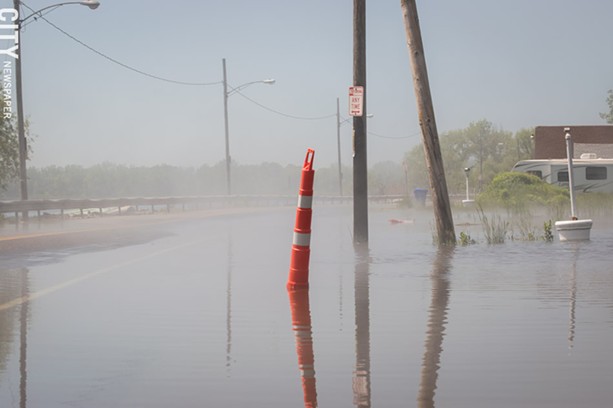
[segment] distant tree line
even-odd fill
[[[28,174],[29,198],[34,199],[57,198],[94,198],[215,195],[226,195],[225,163],[221,162],[213,166],[205,165],[198,168],[161,165],[149,167],[120,165],[111,163],[105,163],[88,167],[73,165],[65,166],[29,167]],[[301,167],[293,165],[284,166],[274,163],[264,163],[257,165],[233,165],[232,174],[233,194],[258,195],[297,195],[301,174]],[[373,166],[370,173],[371,194],[404,194],[406,187],[401,165],[386,161]],[[315,185],[317,195],[339,195],[338,170],[337,164],[322,168],[316,168]],[[6,190],[0,192],[0,200],[19,200],[19,186],[16,182],[9,185]],[[343,167],[344,195],[350,195],[352,186],[351,168]]]
[[[149,167],[127,166],[108,163],[87,167],[72,165],[28,169],[29,198],[78,198],[144,196],[221,195],[226,191],[224,163],[196,168],[186,168],[164,165]],[[514,134],[494,127],[489,121],[483,120],[469,124],[468,128],[442,133],[440,141],[449,193],[454,194],[464,193],[466,180],[464,169],[469,168],[469,185],[474,192],[481,192],[497,173],[510,170],[515,162],[532,157],[532,129],[522,129]],[[384,162],[373,165],[369,170],[369,194],[410,194],[414,188],[428,188],[429,183],[422,145],[409,150],[402,163]],[[233,191],[237,194],[294,194],[298,188],[300,168],[296,166],[283,166],[273,163],[265,163],[258,165],[233,165]],[[19,147],[15,117],[0,116],[0,199],[19,199]],[[338,170],[336,164],[325,168],[317,168],[317,194],[339,195]],[[352,195],[352,169],[346,165],[343,169],[343,195]],[[613,90],[609,90],[607,101],[609,111],[599,115],[608,123],[613,124]],[[28,141],[28,154],[31,154],[31,141],[26,120],[26,137]],[[0,108],[4,108],[5,102],[0,93]]]
[[[225,162],[220,162],[213,166],[205,165],[197,168],[162,165],[147,167],[104,163],[88,167],[73,165],[66,166],[30,167],[28,173],[29,197],[33,199],[56,198],[90,198],[224,195],[226,191]],[[497,174],[511,170],[516,161],[532,157],[532,129],[524,129],[514,134],[494,127],[490,122],[483,120],[469,124],[468,128],[446,132],[439,137],[450,194],[465,194],[465,168],[469,168],[469,183],[471,194],[481,192]],[[407,153],[402,163],[384,162],[371,165],[368,175],[369,195],[403,195],[412,196],[414,188],[429,188],[428,175],[422,146],[418,145]],[[242,195],[296,195],[299,187],[301,167],[293,165],[284,166],[274,163],[264,163],[257,165],[243,165],[233,164],[232,175],[233,194]],[[339,195],[338,166],[334,164],[328,167],[316,168],[315,195]],[[343,195],[352,195],[352,168],[344,165],[343,170]],[[19,184],[14,182],[0,193],[0,199],[9,200],[19,199]]]

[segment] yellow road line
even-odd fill
[[[46,232],[35,233],[23,233],[16,235],[10,235],[0,236],[0,241],[7,241],[37,238],[70,234],[76,234],[86,232],[93,232],[132,228],[139,228],[145,226],[161,225],[192,217],[197,219],[215,217],[219,216],[258,212],[264,210],[257,208],[238,208],[234,209],[215,209],[203,211],[199,213],[193,212],[189,212],[174,214],[168,217],[166,215],[150,214],[151,219],[134,218],[135,221],[145,221],[142,223],[115,223],[112,225],[92,225],[88,228],[59,230]]]
[[[59,231],[43,233],[36,233],[17,235],[8,236],[4,236],[0,237],[0,241],[10,241],[14,240],[27,239],[45,237],[61,235],[71,233],[75,233],[84,232],[88,230],[67,230],[65,231]]]
[[[199,243],[201,241],[194,241],[192,242],[165,249],[136,258],[91,272],[91,273],[77,277],[72,279],[21,297],[15,299],[0,305],[0,311],[6,310],[60,290],[85,280],[90,279],[101,274],[134,264],[141,261],[152,258],[159,255]]]

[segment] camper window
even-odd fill
[[[569,182],[568,171],[559,171],[557,174],[557,178],[558,182]]]
[[[587,168],[586,166],[586,179],[589,180],[606,180],[607,178],[607,168],[605,167],[592,167],[588,166]]]

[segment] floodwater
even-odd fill
[[[314,207],[313,214],[309,290],[286,291],[295,209],[286,208],[208,217],[201,213],[175,218],[159,217],[130,228],[120,225],[94,239],[92,233],[78,245],[66,239],[63,245],[32,245],[30,249],[0,252],[0,407],[353,407],[613,407],[613,230],[594,224],[591,241],[572,243],[516,240],[497,245],[483,243],[478,226],[457,227],[456,234],[469,228],[477,244],[440,249],[432,245],[432,213],[409,210],[370,208],[370,250],[353,248],[351,207]],[[389,219],[403,219],[411,222],[392,224]],[[115,217],[125,225],[128,217]]]

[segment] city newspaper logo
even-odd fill
[[[4,103],[2,109],[2,114],[4,119],[12,119],[12,107],[13,103],[12,96],[13,85],[12,81],[13,73],[13,61],[19,58],[18,50],[19,48],[19,35],[18,24],[19,12],[15,9],[4,8],[0,10],[0,40],[8,40],[7,45],[2,41],[0,49],[0,56],[7,56],[11,58],[2,62],[2,96]]]

